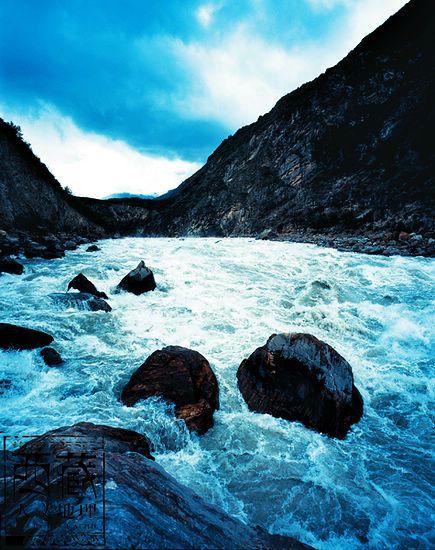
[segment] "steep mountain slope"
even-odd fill
[[[65,192],[59,183],[40,160],[33,153],[29,145],[23,141],[19,128],[0,119],[0,230],[19,230],[40,233],[57,232],[62,231],[77,234],[88,234],[96,236],[102,234],[102,228],[88,216],[94,216],[93,212],[86,212],[78,199]]]
[[[430,236],[433,230],[433,177],[434,155],[431,140],[434,123],[434,99],[433,44],[435,11],[431,0],[413,0],[368,37],[340,63],[313,81],[282,98],[271,111],[223,142],[209,158],[205,166],[186,181],[164,201],[154,201],[153,210],[144,214],[144,230],[158,234],[255,235],[265,230],[272,230],[280,235],[290,235],[296,231],[339,234],[348,233],[415,231]]]

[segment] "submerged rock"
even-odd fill
[[[24,269],[23,265],[17,261],[11,258],[5,257],[7,258],[0,258],[0,273],[4,272],[5,273],[20,275],[23,273]]]
[[[31,489],[45,486],[46,470],[37,467],[34,475],[16,480],[16,497],[11,499],[4,518],[4,524],[8,526],[8,534],[22,537],[25,547],[40,547],[49,533],[50,546],[58,546],[60,540],[63,547],[77,546],[77,534],[85,541],[87,533],[102,532],[102,510],[98,505],[92,518],[92,531],[87,525],[87,518],[76,514],[68,515],[60,513],[67,499],[61,495],[65,482],[60,465],[65,465],[65,455],[72,466],[78,456],[87,467],[92,456],[94,478],[83,475],[83,469],[78,470],[84,482],[77,485],[73,494],[67,498],[68,510],[81,510],[80,505],[89,501],[98,501],[101,507],[102,493],[102,442],[104,437],[105,467],[105,499],[106,511],[105,523],[106,546],[112,548],[201,548],[292,549],[308,547],[289,537],[269,534],[262,528],[245,524],[201,498],[190,489],[180,484],[152,459],[148,438],[133,431],[81,422],[74,426],[54,430],[30,441],[16,451],[8,454],[5,489],[6,496],[14,494],[13,467],[28,456],[43,456],[50,468],[49,489],[45,494]],[[26,510],[28,521],[17,521],[21,510]],[[92,546],[103,546],[102,541],[92,540]],[[48,509],[48,515],[41,512]]]
[[[63,363],[63,361],[60,355],[55,349],[50,347],[46,347],[41,350],[40,354],[42,357],[44,361],[47,366],[56,366]]]
[[[118,288],[132,293],[138,295],[150,291],[154,291],[156,285],[153,273],[147,266],[146,268],[144,261],[141,261],[136,268],[127,274],[118,285]]]
[[[350,364],[330,346],[311,335],[295,333],[272,335],[265,345],[254,351],[250,357],[241,363],[237,375],[239,389],[250,409],[257,412],[266,413],[289,420],[300,421],[306,426],[334,437],[344,438],[351,426],[361,418],[363,410],[363,400],[353,381],[353,374]]]
[[[68,292],[71,288],[78,290],[79,292],[91,294],[97,298],[101,298],[108,299],[108,296],[103,292],[98,291],[94,284],[84,275],[80,273],[70,281],[67,288]]]
[[[5,394],[10,390],[12,389],[13,385],[13,383],[11,379],[6,378],[2,378],[1,380],[0,378],[0,396],[4,395]]]
[[[41,331],[6,323],[0,323],[0,349],[16,349],[18,350],[33,349],[46,346],[52,342],[53,338],[51,335]]]
[[[213,412],[219,408],[219,392],[217,380],[207,360],[196,351],[176,346],[170,346],[154,352],[133,374],[121,393],[121,401],[128,406],[132,406],[140,400],[155,396],[160,396],[169,401],[175,403],[175,410],[178,417],[184,419],[189,430],[204,434],[213,424]]]
[[[111,307],[106,301],[91,294],[82,292],[73,292],[71,293],[53,293],[49,295],[53,301],[67,308],[72,307],[81,310],[100,311],[98,310],[109,312],[113,309]]]
[[[90,245],[86,250],[86,252],[94,252],[102,250],[96,245],[94,244],[92,245]]]

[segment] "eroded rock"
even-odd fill
[[[188,428],[201,434],[205,433],[213,424],[213,412],[219,408],[219,392],[217,380],[207,360],[196,351],[176,346],[170,346],[154,352],[133,374],[122,392],[121,399],[125,405],[132,406],[140,400],[155,396],[160,396],[169,401],[175,403],[175,410],[178,417],[184,419]]]
[[[44,361],[47,366],[56,366],[62,364],[63,362],[62,358],[57,350],[51,347],[46,347],[41,350],[40,354],[42,357]]]
[[[118,285],[118,288],[131,293],[138,295],[149,291],[153,291],[156,287],[154,276],[152,271],[145,265],[144,261],[141,261],[136,268],[127,274]]]
[[[74,292],[70,293],[51,293],[49,296],[54,302],[66,308],[73,308],[85,311],[100,311],[110,312],[112,309],[110,305],[103,299],[88,293],[80,292]]]
[[[4,272],[5,273],[20,275],[24,272],[24,268],[22,264],[15,260],[11,258],[5,257],[7,258],[0,258],[0,273]]]
[[[91,294],[97,298],[101,298],[108,299],[106,293],[98,291],[94,284],[82,273],[80,273],[70,281],[68,285],[68,292],[72,288],[77,290],[82,293],[86,293]]]
[[[266,413],[289,420],[300,421],[306,426],[334,437],[344,438],[351,426],[361,418],[363,407],[362,397],[353,382],[353,374],[350,364],[330,346],[311,335],[295,333],[293,334],[276,334],[271,336],[265,345],[254,351],[249,358],[244,360],[239,367],[237,375],[239,389],[250,409],[257,412]]]
[[[49,345],[53,341],[53,337],[51,335],[41,331],[6,323],[0,323],[0,349],[16,349],[18,350],[33,349]]]

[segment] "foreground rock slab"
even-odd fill
[[[254,411],[293,421],[301,421],[305,426],[337,438],[344,438],[351,426],[361,418],[363,410],[363,399],[354,384],[352,369],[348,362],[329,345],[308,334],[293,333],[272,335],[265,345],[254,351],[249,358],[242,362],[237,372],[238,386],[249,408]]]
[[[289,537],[268,534],[264,529],[244,524],[204,500],[188,488],[180,484],[153,461],[147,438],[133,431],[87,423],[55,430],[31,441],[9,455],[6,483],[7,504],[4,519],[9,535],[21,537],[22,545],[39,547],[43,541],[45,547],[77,547],[78,534],[86,542],[87,520],[78,513],[67,515],[59,512],[67,504],[69,511],[86,510],[86,504],[99,496],[103,486],[96,466],[93,471],[97,478],[84,478],[85,482],[77,486],[75,495],[68,496],[67,502],[62,496],[63,477],[58,457],[67,457],[67,466],[73,466],[74,457],[80,457],[85,466],[91,464],[88,457],[93,456],[93,464],[97,466],[100,459],[103,437],[105,450],[105,500],[106,512],[105,539],[107,548],[201,548],[294,549],[308,547]],[[18,498],[13,498],[13,472],[28,456],[43,456],[50,467],[49,497],[32,489],[39,480],[41,488],[46,481],[44,468],[37,468],[34,476],[19,480]],[[93,519],[93,531],[98,531],[101,526],[101,509],[97,507]],[[28,516],[25,521],[21,521],[20,507],[27,511]],[[92,546],[100,546],[94,539]]]
[[[72,293],[51,293],[49,296],[54,302],[66,308],[73,308],[85,311],[102,311],[109,312],[113,309],[106,301],[91,294],[83,292],[74,292]]]
[[[53,337],[51,335],[41,331],[6,323],[0,323],[0,349],[12,349],[23,350],[39,348],[49,345],[53,341]]]
[[[170,346],[154,352],[133,374],[121,393],[121,400],[125,405],[132,406],[140,400],[155,396],[160,396],[176,405],[175,411],[178,417],[184,419],[189,430],[202,434],[206,432],[213,424],[213,412],[219,408],[219,392],[217,380],[206,358],[196,351],[176,346]]]
[[[69,282],[67,290],[69,291],[72,288],[81,292],[91,294],[98,298],[108,299],[108,296],[103,292],[98,291],[95,285],[82,273],[80,273]]]
[[[156,287],[154,276],[152,271],[145,265],[144,261],[141,261],[136,268],[127,274],[118,285],[119,289],[139,295],[149,291],[154,291]]]

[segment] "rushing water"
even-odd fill
[[[101,241],[101,252],[87,254],[83,248],[68,253],[64,259],[27,261],[24,276],[0,276],[0,319],[49,331],[66,362],[60,368],[46,368],[37,352],[0,352],[1,378],[13,381],[3,389],[0,416],[1,429],[10,435],[35,434],[80,421],[91,421],[135,429],[152,439],[157,461],[183,483],[242,520],[260,524],[272,532],[292,535],[319,548],[398,547],[430,547],[431,539],[431,407],[433,403],[433,347],[434,305],[431,301],[435,270],[435,261],[421,258],[381,257],[339,252],[308,245],[238,239],[129,239]],[[237,389],[236,374],[239,363],[274,332],[307,331],[332,344],[352,365],[356,384],[365,400],[365,414],[344,441],[330,439],[295,423],[249,412]],[[169,407],[155,398],[128,409],[119,402],[120,391],[130,376],[152,351],[167,345],[180,345],[199,350],[210,362],[219,380],[221,408],[215,415],[215,427],[202,437],[189,434],[182,421],[175,420]],[[68,281],[81,271],[109,296],[112,313],[62,310],[47,297],[50,292],[65,291]],[[128,293],[114,294],[116,283],[142,259],[153,269],[159,289],[138,297]]]

